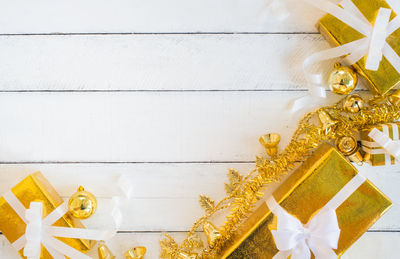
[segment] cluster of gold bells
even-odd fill
[[[97,207],[97,200],[95,196],[91,193],[87,191],[81,186],[77,190],[70,198],[68,202],[68,210],[72,216],[78,219],[87,219],[91,217],[96,211]],[[145,255],[146,251],[146,247],[135,247],[126,251],[125,255],[126,259],[143,259]],[[99,259],[112,259],[116,258],[110,250],[103,241],[99,243],[98,249],[98,253]]]
[[[356,94],[348,95],[334,105],[320,108],[306,115],[300,120],[299,125],[290,142],[282,152],[278,153],[278,145],[280,141],[280,135],[276,133],[264,134],[260,139],[260,143],[265,147],[269,157],[256,157],[256,168],[245,176],[241,175],[237,170],[229,169],[228,174],[229,182],[225,184],[226,197],[217,202],[204,195],[200,195],[200,203],[207,213],[196,221],[185,239],[179,244],[170,236],[166,234],[164,239],[160,241],[161,249],[161,258],[168,259],[199,259],[218,258],[219,253],[234,235],[240,224],[247,217],[254,207],[256,202],[263,197],[263,190],[270,183],[279,181],[281,177],[294,169],[298,165],[306,160],[319,145],[325,142],[334,142],[340,152],[356,163],[362,163],[363,159],[356,136],[358,131],[368,126],[395,122],[400,119],[400,89],[383,97],[374,97],[366,101],[360,96]],[[346,95],[353,91],[357,83],[357,75],[349,68],[336,65],[329,79],[329,84],[332,91],[338,94]],[[227,210],[228,214],[222,225],[218,227],[211,223],[210,219],[220,210]],[[196,232],[202,227],[207,240],[206,246]]]

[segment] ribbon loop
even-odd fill
[[[368,135],[370,138],[374,140],[377,144],[381,146],[388,155],[392,155],[395,159],[399,161],[400,159],[400,143],[397,141],[392,140],[388,135],[374,127]],[[399,129],[396,127],[392,130],[395,131]],[[386,162],[388,164],[387,162],[390,162],[390,157],[389,157]]]
[[[295,259],[307,259],[311,258],[311,251],[317,259],[337,259],[337,254],[332,250],[337,248],[340,235],[340,230],[335,209],[342,204],[366,179],[358,174],[344,186],[315,216],[310,219],[308,223],[304,225],[295,217],[291,215],[280,206],[273,196],[272,196],[265,202],[271,211],[277,218],[277,230],[271,230],[277,248],[279,251],[272,259],[285,259],[290,255]]]
[[[392,66],[400,73],[400,58],[390,45],[386,41],[387,37],[400,28],[400,18],[395,18],[390,21],[391,9],[383,8],[379,9],[377,16],[373,25],[368,21],[351,0],[344,0],[340,3],[341,7],[326,0],[303,0],[309,4],[332,15],[365,36],[365,37],[342,45],[337,47],[315,53],[304,60],[303,69],[306,79],[310,85],[317,87],[321,87],[322,81],[322,72],[314,73],[310,72],[310,67],[315,64],[323,61],[342,57],[346,57],[350,64],[355,63],[365,56],[366,60],[365,68],[374,71],[378,70],[383,56],[385,56]]]

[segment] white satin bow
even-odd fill
[[[89,259],[92,258],[64,243],[55,237],[71,238],[93,240],[106,240],[111,238],[116,233],[112,231],[92,230],[79,228],[57,227],[52,225],[63,216],[67,211],[66,203],[63,203],[44,218],[43,217],[43,206],[41,202],[31,202],[29,209],[25,209],[25,207],[11,191],[8,191],[3,197],[19,216],[26,224],[26,233],[13,243],[12,246],[19,251],[24,247],[24,255],[29,259],[39,259],[40,257],[41,246],[42,244],[54,259],[65,259],[66,257],[77,259]]]
[[[315,53],[304,60],[303,67],[305,76],[310,86],[310,95],[303,97],[296,99],[291,106],[292,112],[301,109],[312,100],[310,96],[322,98],[326,97],[323,77],[321,72],[315,73],[310,71],[311,65],[327,60],[342,57],[347,55],[346,60],[350,66],[355,63],[365,56],[366,60],[365,69],[377,71],[383,56],[387,59],[396,70],[400,73],[400,58],[390,45],[386,41],[387,37],[400,28],[400,18],[396,17],[389,22],[392,9],[380,8],[373,25],[368,21],[351,0],[344,0],[340,3],[341,7],[326,0],[303,0],[317,8],[334,16],[362,34],[364,38],[333,48]]]
[[[340,228],[339,228],[336,214],[334,210],[330,209],[316,215],[304,226],[299,220],[288,213],[271,197],[267,202],[268,208],[274,208],[273,212],[277,218],[277,230],[273,230],[271,231],[277,247],[280,251],[277,255],[274,256],[274,259],[286,259],[290,254],[292,259],[307,259],[311,258],[311,250],[317,259],[335,259],[338,257],[332,249],[336,250],[340,234]]]
[[[279,251],[272,259],[287,259],[291,254],[291,259],[311,259],[311,251],[317,259],[337,259],[337,254],[332,250],[337,248],[340,235],[340,230],[336,213],[336,209],[362,184],[365,182],[366,178],[359,174],[357,174],[315,215],[310,219],[308,223],[304,225],[295,217],[291,215],[279,205],[272,195],[266,202],[271,212],[277,217],[277,230],[271,230],[276,246]]]
[[[399,141],[395,141],[390,138],[389,135],[384,133],[376,128],[373,128],[368,135],[371,138],[389,154],[393,156],[396,160],[400,161],[400,145]],[[393,128],[393,132],[398,132],[397,124],[395,128]],[[386,164],[390,164],[390,156],[387,162],[386,160]]]

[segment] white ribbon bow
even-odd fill
[[[393,133],[394,135],[392,140],[389,136],[389,132],[388,127],[387,125],[382,125],[384,133],[376,128],[372,129],[368,135],[368,136],[376,142],[385,152],[386,153],[385,158],[385,164],[390,166],[391,162],[390,155],[392,155],[396,160],[400,161],[400,146],[398,132],[398,128],[396,124],[392,124],[393,129]],[[367,152],[378,154],[373,152],[375,150],[368,149]]]
[[[364,38],[333,48],[315,53],[304,60],[303,69],[307,80],[310,85],[310,94],[315,97],[325,98],[326,96],[322,73],[314,73],[310,72],[310,66],[321,61],[332,59],[348,55],[346,58],[350,66],[355,63],[366,55],[366,62],[365,69],[377,71],[383,56],[387,59],[396,70],[400,73],[400,58],[390,45],[386,41],[387,37],[400,28],[400,18],[396,17],[389,22],[392,9],[380,8],[374,23],[372,24],[368,21],[351,0],[344,0],[340,3],[341,7],[326,0],[303,0],[306,2],[334,16],[362,34]],[[303,97],[294,101],[292,108],[293,111],[303,108],[307,101],[302,99],[310,99],[310,97]]]
[[[267,205],[277,218],[277,230],[270,230],[273,236],[277,247],[279,251],[272,259],[286,259],[291,255],[291,259],[307,259],[311,258],[311,251],[317,259],[337,259],[337,254],[332,250],[337,248],[340,235],[340,230],[337,219],[336,210],[366,179],[362,176],[358,174],[349,182],[304,226],[296,217],[291,215],[280,206],[272,196],[266,201]]]
[[[65,202],[53,211],[43,219],[43,206],[41,202],[31,202],[29,209],[25,209],[24,205],[19,200],[10,190],[3,197],[7,202],[15,211],[18,215],[27,225],[25,234],[13,243],[12,246],[19,251],[24,247],[24,255],[29,259],[40,259],[41,247],[42,244],[54,259],[65,259],[66,257],[77,259],[90,259],[90,257],[62,242],[55,237],[71,238],[93,240],[106,240],[114,236],[115,232],[113,231],[87,230],[89,229],[60,227],[51,226],[67,212],[67,207]]]

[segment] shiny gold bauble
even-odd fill
[[[68,209],[69,211],[75,218],[80,219],[86,219],[92,216],[95,212],[97,208],[97,201],[94,195],[89,192],[85,191],[83,187],[81,186],[80,185],[77,192],[73,194],[69,200],[68,205]]]
[[[347,111],[352,113],[356,113],[363,109],[364,107],[364,101],[360,96],[356,94],[353,94],[346,97],[343,104],[343,108]]]
[[[341,64],[336,62],[335,67],[331,73],[330,74],[328,80],[328,84],[332,92],[333,92],[340,95],[344,95],[348,94],[354,90],[356,86],[358,81],[358,77],[357,74],[352,68],[340,65]]]
[[[275,133],[268,133],[270,134],[266,134],[260,137],[259,142],[265,147],[268,154],[268,155],[273,156],[274,156],[277,154],[278,150],[278,145],[280,141],[281,138],[279,134]]]
[[[147,249],[144,247],[136,247],[129,249],[125,254],[126,259],[143,259],[146,253]]]
[[[98,253],[99,259],[114,259],[116,258],[112,253],[110,249],[106,246],[104,242],[100,242],[98,248]]]

